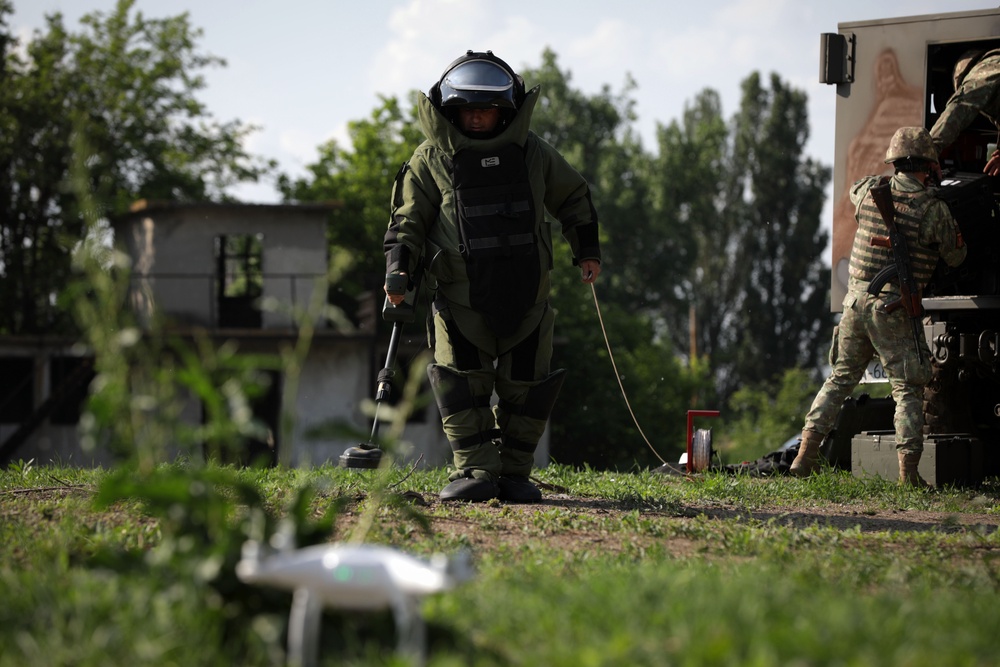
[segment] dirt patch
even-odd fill
[[[742,519],[764,522],[770,521],[796,527],[815,525],[851,530],[858,525],[863,532],[890,531],[918,531],[959,532],[972,528],[990,533],[1000,528],[1000,515],[983,513],[960,513],[891,509],[872,509],[833,505],[825,507],[786,509],[779,508],[754,510],[721,507],[717,505],[702,506],[687,504],[675,512],[637,507],[630,503],[602,499],[582,498],[559,494],[547,494],[541,504],[483,504],[478,506],[483,511],[495,514],[508,513],[533,514],[548,508],[563,508],[585,516],[623,516],[636,510],[647,516],[670,516],[678,518],[691,518],[702,516],[713,519],[727,520]],[[426,497],[429,507],[452,507],[456,506]]]
[[[858,528],[863,532],[898,532],[929,531],[947,533],[957,533],[972,530],[986,534],[995,532],[1000,526],[1000,516],[985,514],[963,514],[912,510],[861,510],[845,508],[814,508],[802,510],[731,510],[715,508],[707,508],[702,510],[692,509],[692,513],[719,519],[735,519],[744,518],[765,522],[770,521],[800,528],[816,525],[846,530]]]
[[[629,549],[643,549],[655,543],[677,557],[689,556],[704,547],[704,540],[697,536],[686,538],[676,525],[704,521],[769,523],[796,528],[819,527],[875,533],[994,534],[1000,527],[1000,516],[983,513],[955,513],[832,505],[823,507],[748,509],[706,504],[665,507],[637,507],[634,503],[547,493],[540,504],[504,504],[496,501],[472,504],[442,502],[433,494],[413,494],[435,535],[446,542],[460,542],[479,552],[537,547],[553,548],[567,552],[619,553]],[[633,529],[630,524],[638,521],[662,523],[663,532],[670,534],[669,540],[656,537],[655,530]],[[356,520],[355,512],[348,512],[341,527],[345,528]]]
[[[657,546],[678,557],[690,556],[705,547],[704,521],[760,523],[803,529],[813,526],[866,533],[916,533],[993,535],[1000,527],[1000,515],[973,511],[953,512],[875,508],[863,504],[835,504],[810,507],[771,507],[749,509],[722,502],[657,504],[575,496],[570,493],[546,492],[540,504],[476,503],[448,503],[440,501],[435,493],[405,493],[428,522],[435,541],[446,544],[464,544],[479,552],[541,548],[557,549],[569,553],[614,553]],[[155,523],[150,517],[136,518],[126,511],[107,510],[94,513],[75,504],[63,506],[61,500],[85,497],[92,491],[77,487],[49,487],[4,493],[0,509],[0,520],[39,526],[56,523],[68,512],[81,512],[80,520],[106,524]],[[414,527],[395,512],[383,513],[377,522],[380,529],[397,535]],[[363,496],[358,495],[338,522],[338,534],[344,535],[359,520]],[[667,540],[656,535],[670,534]]]

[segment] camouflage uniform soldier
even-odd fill
[[[529,480],[536,448],[564,378],[563,371],[550,372],[554,315],[548,303],[549,273],[554,263],[551,227],[545,220],[545,210],[560,222],[585,283],[593,283],[601,272],[597,216],[586,180],[552,147],[529,130],[532,111],[540,95],[537,87],[525,93],[523,81],[506,63],[489,52],[469,52],[449,65],[443,76],[418,103],[419,120],[426,139],[399,172],[393,189],[390,224],[384,240],[388,276],[419,270],[422,255],[436,287],[429,332],[435,362],[427,370],[456,466],[440,496],[444,500],[538,502],[542,493]],[[385,288],[391,303],[400,303],[402,295],[390,294]],[[491,408],[494,391],[498,400]]]
[[[930,131],[935,148],[938,154],[953,143],[960,133],[981,113],[1000,129],[1000,49],[987,51],[966,51],[956,62],[953,73],[955,91]],[[993,175],[1000,175],[1000,151],[994,151],[983,172]]]
[[[884,305],[899,298],[898,277],[888,281],[877,296],[868,293],[869,283],[885,267],[894,261],[891,249],[871,244],[872,237],[884,237],[889,231],[869,191],[881,180],[879,176],[868,176],[853,185],[850,194],[858,225],[850,258],[848,291],[843,302],[843,314],[835,335],[831,356],[832,370],[806,416],[799,452],[790,469],[796,476],[807,476],[819,467],[819,446],[832,429],[841,405],[858,384],[870,360],[877,354],[888,376],[895,405],[894,423],[901,484],[925,485],[916,470],[923,448],[923,389],[932,374],[928,348],[922,345],[918,356],[909,317],[902,307],[887,314]],[[896,169],[889,183],[897,228],[906,238],[912,273],[921,290],[931,277],[939,257],[952,267],[964,261],[967,252],[958,228],[945,204],[924,187],[938,155],[925,128],[903,127],[894,134],[884,160]]]

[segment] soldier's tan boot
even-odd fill
[[[932,487],[919,475],[918,466],[921,456],[921,452],[905,452],[899,449],[897,453],[899,464],[899,484],[912,486],[926,489]]]
[[[813,431],[803,430],[799,447],[798,453],[790,467],[790,473],[795,476],[800,477],[806,477],[816,471],[820,468],[820,445],[825,437]]]

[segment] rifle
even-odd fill
[[[866,293],[877,297],[886,282],[898,276],[900,297],[892,301],[885,302],[882,308],[886,313],[891,313],[900,307],[904,308],[910,319],[915,347],[920,363],[924,363],[921,347],[923,307],[921,289],[912,273],[909,254],[905,237],[895,224],[895,211],[891,195],[888,177],[882,177],[877,185],[870,189],[872,197],[889,231],[889,236],[873,236],[870,240],[871,246],[888,247],[892,249],[894,261],[878,273],[870,283]]]

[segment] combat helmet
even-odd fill
[[[901,127],[894,134],[889,144],[884,163],[891,163],[901,160],[924,160],[930,162],[938,162],[938,156],[929,132],[924,127]]]
[[[983,55],[984,51],[980,49],[972,49],[964,52],[960,55],[955,64],[953,71],[953,80],[954,90],[957,91],[970,71],[976,65]]]

